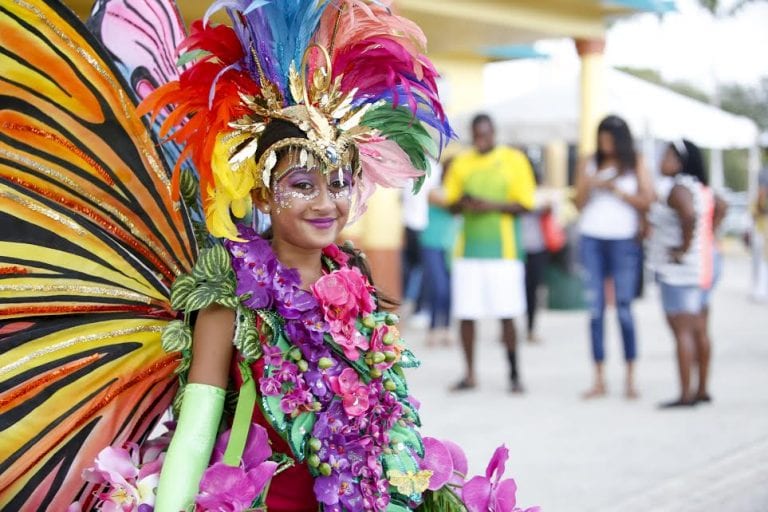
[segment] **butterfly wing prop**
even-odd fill
[[[173,0],[98,0],[94,5],[86,25],[96,38],[107,50],[139,102],[159,87],[179,78],[180,73],[189,67],[190,63],[180,64],[177,49],[187,33],[176,4]],[[192,219],[199,227],[203,227],[203,210],[198,187],[198,172],[188,158],[181,165],[181,171],[185,176],[185,183],[194,189],[182,195],[189,206]],[[173,168],[181,157],[182,147],[174,141],[164,140],[159,149],[169,168]],[[161,140],[161,126],[171,111],[164,109],[152,121],[149,114],[145,116],[156,139]],[[207,244],[210,240],[202,236],[199,241]]]
[[[187,211],[171,199],[169,172],[146,125],[136,113],[133,98],[109,56],[78,19],[56,0],[0,0],[0,510],[64,510],[76,498],[87,502],[93,490],[80,475],[104,446],[142,440],[174,396],[176,359],[164,353],[160,344],[160,331],[175,315],[169,304],[169,288],[176,275],[190,270],[197,251]]]

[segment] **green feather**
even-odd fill
[[[406,153],[414,166],[418,169],[428,171],[429,167],[426,155],[428,154],[434,157],[438,156],[438,148],[435,142],[419,119],[415,117],[411,111],[405,107],[392,108],[386,104],[368,111],[363,118],[361,124],[379,130],[387,139],[395,141]]]

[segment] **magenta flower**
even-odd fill
[[[449,480],[449,485],[462,486],[465,482],[468,471],[468,461],[466,455],[461,447],[453,441],[447,440],[443,440],[442,443],[450,453],[453,469],[451,478]]]
[[[517,488],[515,481],[511,479],[500,480],[505,470],[505,465],[509,456],[508,449],[503,445],[496,449],[486,469],[485,476],[477,476],[466,482],[462,490],[462,498],[469,512],[514,512],[516,501],[515,493]]]
[[[206,511],[217,512],[240,512],[251,508],[253,501],[257,499],[264,489],[267,483],[272,477],[277,467],[275,462],[268,461],[247,472],[243,466],[231,466],[218,462],[207,468],[200,484],[200,492],[195,499],[198,507]]]
[[[247,470],[253,469],[265,461],[273,454],[270,446],[266,429],[257,423],[251,423],[242,457],[242,462]],[[224,454],[228,443],[231,432],[231,429],[224,432],[219,436],[215,445],[211,460],[215,463],[223,461]]]
[[[359,269],[345,267],[321,277],[312,287],[313,293],[321,303],[327,322],[340,321],[344,324],[354,324],[355,318],[371,313],[376,307],[371,293],[372,289],[366,278],[362,274]]]
[[[340,266],[342,267],[347,265],[349,259],[349,255],[343,251],[335,244],[331,244],[323,249],[323,254],[331,259]]]
[[[272,345],[266,345],[266,344],[262,346],[264,364],[277,366],[281,365],[283,360],[282,355],[282,351],[279,347]]]
[[[435,491],[444,486],[449,480],[453,473],[453,463],[450,452],[439,440],[429,437],[423,437],[424,451],[424,456],[420,461],[420,469],[433,471],[429,481],[428,489]]]
[[[238,512],[250,508],[252,504],[261,494],[277,469],[278,463],[267,460],[271,455],[267,432],[263,427],[255,423],[251,425],[240,465],[230,466],[223,463],[223,458],[231,431],[226,431],[218,438],[212,458],[213,464],[206,469],[200,484],[200,491],[196,498],[197,507],[207,511],[224,512]]]
[[[262,395],[267,396],[275,396],[280,394],[281,390],[281,383],[277,379],[269,377],[264,378],[260,379],[259,384]]]
[[[351,368],[345,368],[338,377],[329,377],[330,384],[333,391],[338,395],[342,397],[342,401],[345,412],[351,416],[362,416],[368,409],[370,404],[369,399],[369,390],[365,385],[361,384],[357,372]]]
[[[354,323],[344,323],[340,321],[329,321],[329,330],[334,341],[341,346],[347,358],[354,361],[360,358],[359,350],[367,350],[370,346],[368,338],[362,335],[355,327]]]
[[[330,322],[339,321],[345,324],[355,320],[359,313],[359,309],[356,296],[350,285],[349,281],[344,274],[345,270],[343,269],[332,273],[324,275],[313,284],[311,288],[315,296],[320,302],[325,314],[326,319]]]

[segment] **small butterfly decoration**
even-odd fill
[[[410,496],[416,494],[420,494],[428,488],[430,479],[433,473],[431,470],[421,470],[417,472],[410,471],[404,472],[397,470],[391,470],[387,472],[387,477],[390,483],[396,488],[398,492],[405,496]]]

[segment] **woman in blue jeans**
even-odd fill
[[[592,353],[594,364],[594,382],[583,398],[597,398],[606,394],[603,364],[605,356],[604,345],[604,319],[606,282],[613,282],[615,301],[622,336],[626,368],[625,396],[630,399],[638,397],[634,379],[634,361],[636,357],[636,336],[631,304],[636,295],[642,261],[639,235],[642,215],[646,212],[654,198],[652,182],[640,156],[636,153],[629,128],[625,121],[616,116],[608,116],[598,126],[598,146],[596,154],[580,163],[576,183],[576,206],[581,210],[580,225],[580,253],[590,314],[590,330]]]

